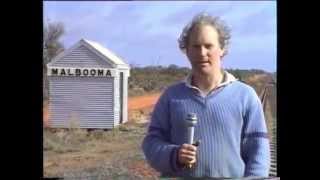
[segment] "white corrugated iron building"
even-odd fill
[[[130,67],[121,59],[114,54],[109,50],[98,43],[84,39],[82,39],[70,48],[56,56],[51,62],[47,64],[49,84],[49,110],[50,114],[48,126],[55,128],[70,128],[74,127],[100,129],[109,129],[127,121],[128,117],[127,110],[128,88],[128,78],[130,75]]]

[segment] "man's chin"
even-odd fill
[[[204,75],[208,75],[212,74],[213,71],[212,68],[211,68],[207,66],[203,67],[201,67],[197,69],[197,72],[200,74]]]

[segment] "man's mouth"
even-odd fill
[[[206,65],[211,63],[208,61],[201,61],[196,64],[201,65]]]

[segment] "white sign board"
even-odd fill
[[[85,77],[114,77],[116,73],[116,70],[114,69],[100,68],[70,68],[54,67],[50,67],[49,69],[48,67],[47,75],[50,76],[66,76]]]

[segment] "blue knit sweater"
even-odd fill
[[[161,96],[154,109],[147,134],[143,141],[142,146],[145,156],[151,166],[160,172],[165,176],[194,177],[232,177],[259,176],[267,177],[269,172],[270,160],[269,141],[263,112],[261,102],[253,88],[239,81],[235,81],[222,87],[203,97],[195,90],[187,86],[185,82],[181,82],[168,88]],[[187,114],[192,112],[197,114],[198,122],[195,128],[194,137],[195,140],[202,140],[197,152],[197,161],[194,169],[185,169],[177,166],[177,153],[180,145],[187,142],[187,130],[184,124]]]

